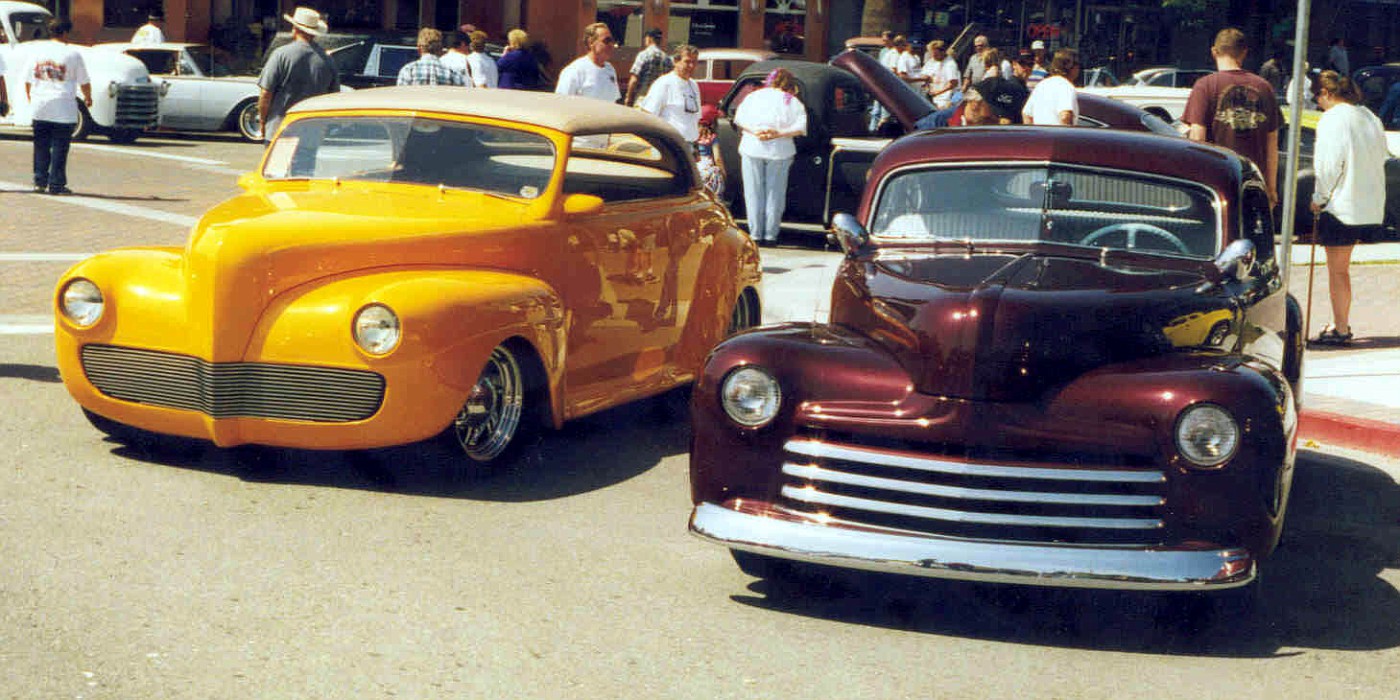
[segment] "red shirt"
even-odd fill
[[[1207,142],[1226,147],[1254,161],[1261,169],[1266,167],[1266,148],[1282,124],[1283,117],[1272,88],[1263,78],[1243,70],[1238,69],[1219,72],[1200,78],[1192,88],[1182,118],[1187,124],[1205,126]]]

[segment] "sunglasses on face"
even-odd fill
[[[610,45],[616,44],[616,38],[609,36],[603,38],[600,40],[603,44]]]

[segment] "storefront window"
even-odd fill
[[[104,5],[104,26],[113,27],[138,27],[146,23],[148,15],[152,12],[161,12],[163,8],[163,0],[105,0]]]
[[[597,7],[596,21],[607,24],[612,34],[622,46],[640,47],[642,43],[643,23],[643,10],[641,0],[599,0]]]
[[[772,50],[779,53],[800,54],[804,53],[805,39],[806,0],[766,0],[767,6],[764,21],[764,36]]]
[[[702,48],[738,47],[738,0],[696,0],[692,2],[673,2],[670,6],[670,16],[667,36],[669,45],[689,44]]]

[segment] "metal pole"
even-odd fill
[[[1297,206],[1297,173],[1301,132],[1302,108],[1302,92],[1307,81],[1306,59],[1310,13],[1310,0],[1298,0],[1296,12],[1293,65],[1291,87],[1288,91],[1289,112],[1288,151],[1283,182],[1278,185],[1283,190],[1282,225],[1282,237],[1280,255],[1282,259],[1282,279],[1284,290],[1288,289],[1291,273],[1291,253]]]

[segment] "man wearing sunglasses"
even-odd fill
[[[601,22],[585,26],[584,43],[587,52],[570,63],[560,72],[555,93],[563,95],[576,95],[618,103],[621,97],[616,71],[609,61],[615,51],[616,41],[607,25]]]
[[[656,79],[640,103],[640,108],[658,116],[677,129],[685,140],[693,145],[699,137],[700,99],[698,83],[692,79],[698,60],[698,48],[690,45],[680,45],[675,51],[673,62],[674,70]]]

